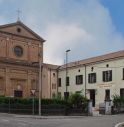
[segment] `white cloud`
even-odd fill
[[[85,30],[81,29],[81,27],[75,24],[66,24],[62,23],[64,24],[52,24],[49,26],[47,28],[45,32],[45,39],[46,37],[48,41],[46,42],[44,50],[45,52],[45,60],[50,63],[62,63],[63,61],[63,55],[62,55],[65,50],[65,49],[75,47],[77,43],[76,42],[81,40],[85,42],[91,41],[92,39],[91,35],[86,32]]]
[[[122,35],[116,29],[112,21],[109,10],[103,6],[100,2],[100,0],[89,0],[85,1],[85,0],[80,1],[70,0],[67,3],[67,0],[56,0],[52,3],[51,4],[49,0],[41,1],[40,0],[36,2],[32,0],[31,1],[29,5],[29,2],[25,3],[25,9],[28,10],[26,15],[25,16],[27,24],[32,28],[38,32],[46,41],[44,51],[44,58],[45,62],[47,62],[55,64],[62,64],[64,60],[65,54],[64,54],[66,49],[70,48],[71,50],[69,57],[70,60],[77,60],[85,58],[102,54],[107,52],[119,50],[123,49],[124,45],[123,46],[124,39]]]

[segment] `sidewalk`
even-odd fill
[[[76,118],[80,118],[91,117],[95,117],[106,116],[104,115],[99,114],[97,111],[94,111],[92,116],[84,116],[86,115],[82,116],[84,115],[80,116],[68,116],[70,115],[66,116],[60,116],[62,115],[58,116],[44,116],[40,115],[42,116],[34,115],[14,115],[14,117],[19,118],[28,118],[41,119],[63,119]]]
[[[14,117],[19,118],[27,118],[40,119],[63,119],[76,118],[81,118],[90,117],[88,116],[45,116],[31,115],[14,115]]]
[[[124,122],[123,123],[119,123],[114,127],[124,127]]]
[[[0,113],[2,116],[11,116],[17,118],[26,118],[39,119],[70,119],[71,117],[71,119],[75,118],[79,118],[82,119],[80,118],[93,117],[97,117],[102,116],[104,115],[100,115],[98,112],[94,111],[93,114],[93,116],[82,116],[84,115],[80,116],[71,116],[67,115],[69,116],[63,116],[65,115],[61,116],[62,115],[56,116],[49,116],[45,115],[47,116],[43,115],[45,116],[40,115],[42,116],[36,115],[30,115],[16,114],[12,114],[4,113]]]

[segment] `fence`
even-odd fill
[[[80,108],[66,106],[64,105],[42,105],[41,108],[41,114],[44,115],[66,115],[64,114],[69,115],[88,115],[88,111],[87,107],[82,105]],[[23,114],[38,114],[38,109],[39,109],[37,104],[33,105],[29,104],[17,104],[19,103],[7,104],[4,103],[0,104],[0,112],[7,113]]]
[[[124,113],[124,105],[120,105],[116,106],[112,106],[112,114],[117,114]]]

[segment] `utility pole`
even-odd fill
[[[41,80],[42,76],[42,73],[41,75],[42,71],[42,62],[41,57],[40,55],[39,68],[39,116],[41,116],[41,95],[42,95],[41,91],[41,87],[42,83],[41,84],[42,78]]]
[[[43,63],[42,62],[41,53],[39,53],[39,62],[33,62],[32,64],[38,64],[39,63],[39,80],[38,78],[39,82],[38,80],[39,88],[39,93],[38,98],[39,96],[38,107],[39,107],[38,112],[39,116],[41,116],[41,101],[42,97],[41,99],[42,95],[42,73]]]
[[[68,85],[67,82],[68,70],[67,63],[68,65],[68,52],[72,51],[69,49],[67,50],[66,51],[66,81],[65,79],[66,83],[65,81],[66,87],[66,91],[65,98],[67,101],[68,96],[67,98],[68,95],[67,94],[68,91],[67,86]]]

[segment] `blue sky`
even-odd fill
[[[112,52],[124,49],[124,26],[123,28],[124,16],[123,14],[124,10],[124,0],[0,0],[0,25],[17,21],[17,9],[19,8],[22,12],[20,17],[22,22],[36,32],[46,40],[47,40],[44,45],[44,62],[56,64],[63,64],[65,57],[65,49],[71,49],[71,52],[69,52],[69,61],[81,60],[87,58]]]
[[[102,0],[101,3],[107,8],[108,8],[109,11],[114,24],[115,24],[116,27],[118,31],[120,31],[124,36],[124,26],[123,28],[124,20],[124,13],[123,15],[124,9],[124,0]]]

